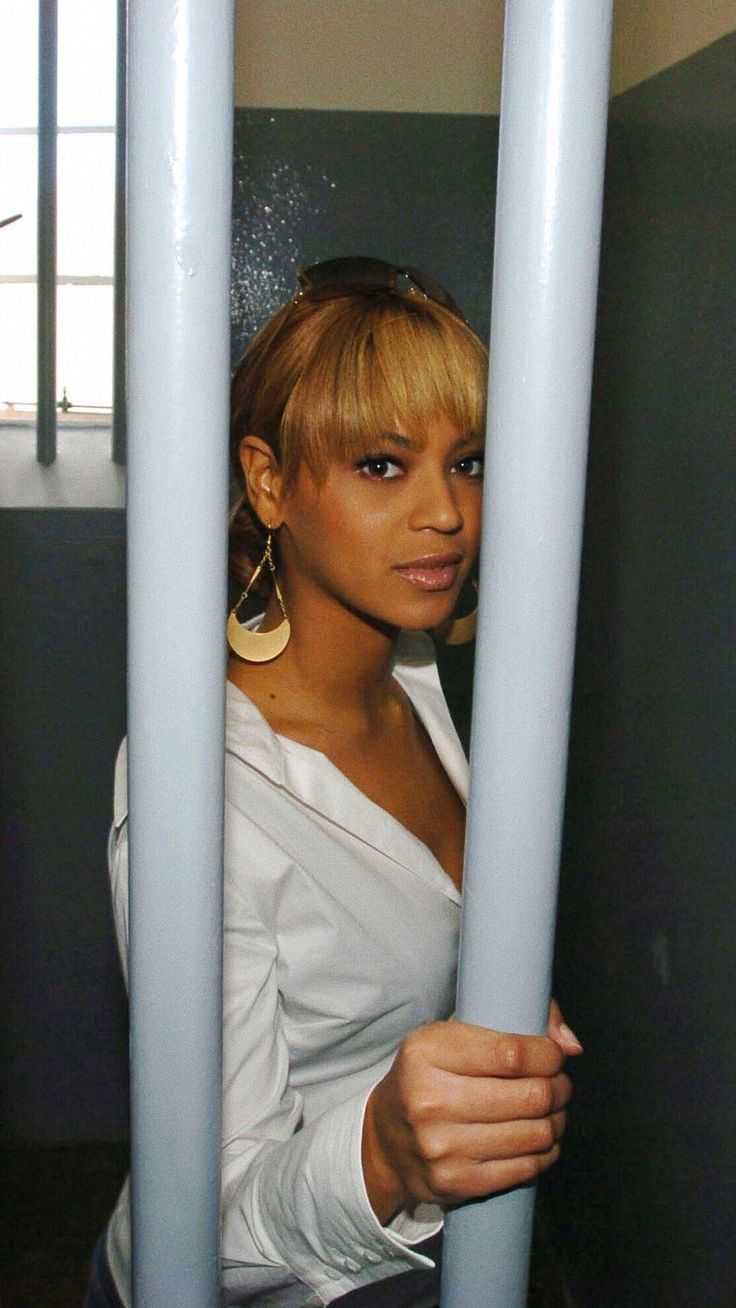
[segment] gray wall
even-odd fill
[[[7,510],[0,512],[0,665],[2,672],[0,767],[2,782],[0,901],[2,905],[0,946],[3,1073],[0,1083],[0,1130],[10,1138],[51,1140],[120,1139],[127,1133],[125,1001],[116,961],[109,911],[105,848],[111,805],[111,770],[124,727],[124,520],[120,511]]]
[[[736,809],[733,784],[736,716],[734,593],[736,456],[734,144],[736,120],[736,38],[730,38],[614,101],[610,134],[587,512],[557,961],[557,988],[587,1049],[576,1073],[576,1098],[565,1159],[545,1196],[576,1304],[599,1308],[733,1308],[736,1298],[736,1031],[731,1015],[736,985]]]
[[[727,39],[614,101],[610,139],[592,436],[556,987],[585,1045],[564,1161],[542,1189],[541,1207],[579,1308],[731,1308],[736,1298],[736,1030],[731,1020],[736,922],[735,827],[731,780],[734,732],[733,613],[734,387],[728,361],[734,322],[733,124],[736,120],[736,37]],[[3,1028],[2,1131],[13,1138],[115,1139],[125,1132],[124,1002],[113,952],[104,868],[112,760],[124,724],[123,529],[119,513],[50,511],[0,513],[3,695]],[[460,299],[477,329],[487,332],[496,120],[445,116],[238,111],[236,125],[236,204],[234,254],[234,350],[293,288],[292,263],[356,250],[426,266]],[[457,715],[466,723],[471,669],[466,651],[443,669]]]

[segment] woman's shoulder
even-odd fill
[[[225,727],[226,773],[238,773],[243,767],[261,774],[279,786],[283,781],[283,751],[279,738],[255,704],[241,689],[228,680],[226,684],[226,706]]]

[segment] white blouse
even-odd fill
[[[226,746],[222,1215],[223,1304],[272,1304],[284,1308],[314,1308],[367,1283],[432,1263],[412,1247],[440,1229],[442,1210],[425,1204],[381,1227],[367,1200],[361,1165],[362,1120],[368,1093],[387,1071],[402,1039],[421,1023],[450,1016],[453,1010],[459,915],[459,892],[427,846],[352,784],[323,754],[275,733],[249,699],[228,682]],[[467,799],[467,764],[444,700],[428,637],[403,638],[395,670],[459,795]],[[116,766],[115,818],[110,843],[110,870],[118,940],[124,957],[127,937],[127,818],[124,748]],[[123,1300],[129,1305],[129,1211],[126,1185],[113,1216],[108,1241],[110,1265]]]

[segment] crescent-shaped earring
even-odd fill
[[[469,613],[457,618],[451,618],[437,629],[438,636],[446,645],[462,645],[470,642],[475,638],[477,629],[477,606]],[[477,595],[478,583],[474,579],[473,586]]]
[[[282,653],[290,639],[290,624],[277,578],[271,549],[272,533],[269,527],[264,554],[252,575],[245,589],[229,614],[226,630],[227,641],[233,653],[245,661],[258,663],[270,661]],[[283,616],[281,623],[275,628],[266,632],[254,631],[240,623],[237,617],[237,613],[265,566],[269,568],[276,597]]]

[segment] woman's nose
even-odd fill
[[[457,532],[463,526],[463,518],[451,476],[443,471],[441,475],[429,474],[417,485],[416,499],[412,509],[410,525],[417,530],[431,528],[446,534]]]

